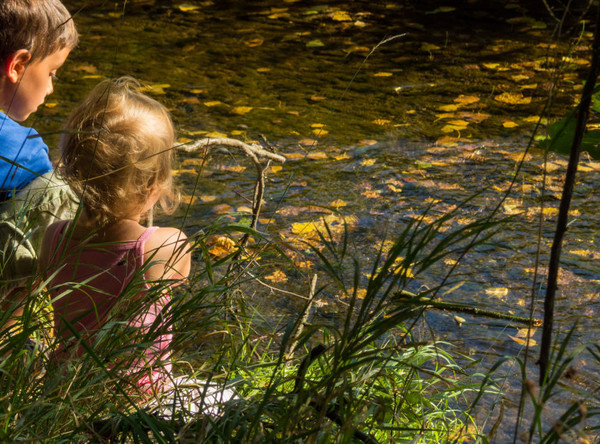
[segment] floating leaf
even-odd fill
[[[232,206],[222,203],[224,204],[219,204],[214,206],[213,208],[213,212],[218,215],[223,215],[232,212],[233,208]]]
[[[346,153],[343,153],[339,155],[333,157],[333,159],[337,161],[349,159],[352,157]]]
[[[344,11],[335,11],[331,16],[331,18],[335,21],[352,21],[352,19],[348,13]]]
[[[490,287],[485,290],[486,295],[495,297],[502,298],[507,296],[509,291],[507,287]]]
[[[446,112],[450,112],[455,111],[459,108],[459,106],[455,104],[454,105],[450,104],[452,105],[445,105],[438,107],[438,110]]]
[[[155,84],[151,85],[141,86],[138,91],[161,95],[167,93],[163,90],[166,88],[170,88],[171,85],[167,84]]]
[[[319,123],[314,123],[310,125],[312,128],[322,128],[326,125]]]
[[[177,6],[177,10],[178,9],[183,12],[192,12],[197,10],[201,8],[200,7],[196,5],[186,4],[181,4]]]
[[[314,95],[309,98],[313,101],[321,101],[326,100],[326,97],[315,95]]]
[[[441,49],[440,48],[440,47],[434,44],[423,42],[421,46],[421,50],[424,51],[428,52]]]
[[[448,124],[452,125],[466,128],[469,124],[470,123],[464,120],[456,119],[454,120],[452,120],[448,121]]]
[[[246,46],[251,47],[256,47],[261,46],[264,42],[265,41],[261,38],[257,38],[249,40],[243,42]]]
[[[196,89],[191,89],[189,92],[193,94],[200,94],[204,93],[204,90],[203,89],[199,89],[195,88]]]
[[[527,340],[519,337],[508,335],[509,337],[517,343],[521,345],[527,345],[530,347],[537,345],[537,342],[532,338],[530,338],[528,344],[527,343]]]
[[[270,168],[271,172],[273,173],[277,173],[282,170],[283,167],[280,165],[272,165]]]
[[[467,126],[448,125],[446,125],[441,128],[442,133],[443,132],[446,133],[450,133],[455,131],[459,131],[459,132],[467,128],[465,127]]]
[[[303,159],[307,156],[305,154],[296,152],[291,152],[293,153],[288,153],[284,154],[285,158],[288,160],[298,160]]]
[[[382,119],[376,119],[371,122],[377,125],[381,125],[382,126],[387,124],[390,123],[390,120]]]
[[[208,102],[204,102],[204,105],[208,107],[212,107],[220,105],[222,105],[224,104],[220,101],[206,101]]]
[[[339,208],[347,206],[347,202],[341,199],[337,199],[329,204],[331,206],[335,208]]]
[[[387,72],[378,72],[373,74],[374,77],[389,77],[393,76],[393,73]]]
[[[532,97],[525,97],[520,93],[514,93],[506,92],[499,95],[495,96],[495,100],[500,101],[498,102],[514,105],[527,104],[531,103]]]
[[[314,160],[323,160],[328,158],[327,154],[321,151],[316,151],[318,152],[313,152],[309,153],[306,157],[309,159]]]
[[[371,166],[375,164],[376,163],[376,159],[365,159],[360,162],[361,167],[362,166]]]
[[[57,103],[55,102],[46,102],[45,101],[44,106],[48,108],[53,108],[57,106]]]
[[[508,120],[504,120],[506,121],[503,121],[502,126],[506,128],[514,128],[519,126],[518,124],[513,121]]]
[[[231,111],[232,113],[240,115],[246,114],[252,110],[253,108],[254,107],[246,106],[238,106],[231,109]]]
[[[307,48],[314,48],[323,47],[326,45],[319,39],[316,39],[309,41],[306,45]]]
[[[483,63],[482,66],[488,69],[493,70],[497,69],[500,65],[499,63]]]
[[[328,131],[322,128],[315,128],[317,129],[313,129],[312,132],[314,134],[317,136],[323,136],[329,133],[328,132]]]
[[[441,6],[443,7],[439,7],[431,11],[426,12],[426,14],[430,14],[445,13],[455,11],[456,9],[455,7],[445,6]]]
[[[271,68],[263,67],[259,68],[258,67],[256,71],[260,73],[266,73],[271,71]]]
[[[221,138],[227,138],[227,134],[222,133],[215,131],[211,132],[209,132],[205,134],[205,137],[208,138],[216,138],[214,139]]]
[[[454,100],[455,103],[462,105],[467,105],[475,103],[480,101],[480,98],[476,96],[472,96],[464,95],[461,94],[456,98]]]

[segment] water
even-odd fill
[[[536,2],[465,1],[441,8],[439,2],[305,1],[193,1],[185,2],[142,1],[87,4],[76,17],[82,41],[59,73],[61,80],[49,102],[30,123],[43,131],[55,130],[71,109],[99,79],[128,73],[153,86],[151,93],[171,109],[182,141],[219,133],[243,140],[257,140],[261,134],[288,160],[280,170],[269,173],[263,217],[271,220],[258,225],[285,248],[299,237],[293,223],[311,223],[331,214],[346,218],[365,274],[383,239],[392,240],[408,221],[424,216],[427,221],[460,206],[448,229],[457,229],[479,218],[513,216],[488,243],[467,254],[448,282],[463,285],[443,299],[528,316],[539,240],[540,260],[534,306],[535,317],[540,317],[545,274],[567,159],[551,152],[544,167],[544,153],[534,147],[527,152],[523,166],[518,166],[551,90],[556,93],[545,119],[561,118],[577,101],[589,58],[590,34],[573,23],[573,36],[553,47],[551,21]],[[564,246],[556,314],[557,335],[578,321],[575,343],[596,339],[600,274],[595,185],[600,179],[600,164],[584,155],[572,206],[573,213]],[[198,178],[195,157],[182,155],[177,175],[188,203],[195,183],[199,190],[183,227],[190,234],[217,218],[214,206],[225,203],[234,209],[249,205],[239,195],[251,197],[252,166],[240,156],[223,156]],[[431,311],[424,317],[439,337],[454,343],[460,352],[483,360],[483,366],[492,366],[499,357],[520,355],[524,347],[514,339],[522,326],[465,315],[460,327],[451,313]],[[293,252],[296,270],[285,270],[288,280],[273,283],[305,294],[313,257]],[[436,287],[453,266],[458,254],[452,254],[411,281],[410,290]],[[341,302],[334,289],[326,289],[314,317],[334,318]],[[262,306],[273,318],[294,311],[300,303],[293,298],[279,296]],[[267,255],[262,263],[266,277],[282,266]],[[558,54],[564,69],[559,81],[554,83],[553,62]],[[543,225],[539,228],[539,206],[546,169]],[[158,220],[164,223],[181,223],[184,209],[172,217]],[[513,378],[506,390],[514,392],[519,382]],[[584,376],[586,361],[575,363]],[[72,12],[81,5],[65,1]],[[535,364],[531,364],[530,377],[537,378]],[[539,343],[541,332],[536,330],[532,338]],[[56,145],[56,137],[48,136],[49,144]],[[538,357],[535,345],[531,362]]]

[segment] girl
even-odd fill
[[[169,359],[170,334],[166,315],[169,302],[169,287],[177,285],[189,275],[191,261],[185,235],[178,228],[160,227],[145,228],[140,222],[157,201],[167,212],[175,209],[171,170],[172,149],[175,138],[172,122],[165,107],[139,91],[140,84],[128,76],[118,79],[101,82],[73,112],[65,125],[66,132],[60,142],[62,158],[59,170],[81,200],[80,213],[76,219],[57,222],[49,227],[44,237],[40,259],[40,266],[53,300],[55,333],[59,343],[55,359],[66,360],[94,351],[102,359],[108,359],[112,368],[133,380],[142,391],[157,394],[174,386]],[[105,356],[100,345],[124,340],[132,331],[139,334],[136,342],[144,347],[143,353],[122,354],[117,358],[112,357],[110,348],[105,347]],[[123,334],[111,335],[101,329],[119,322],[126,325]]]

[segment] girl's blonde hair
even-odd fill
[[[176,203],[171,171],[172,151],[175,139],[175,133],[169,113],[162,104],[140,92],[141,84],[132,78],[127,76],[112,80],[106,80],[98,84],[81,104],[71,113],[64,127],[66,131],[61,138],[60,146],[62,157],[57,170],[81,199],[86,216],[92,220],[101,223],[130,216],[143,209],[152,193],[157,191],[161,206],[168,213],[175,209]]]

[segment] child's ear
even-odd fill
[[[6,75],[9,80],[13,83],[17,83],[24,71],[32,56],[30,51],[26,49],[21,49],[11,55],[6,66]]]

